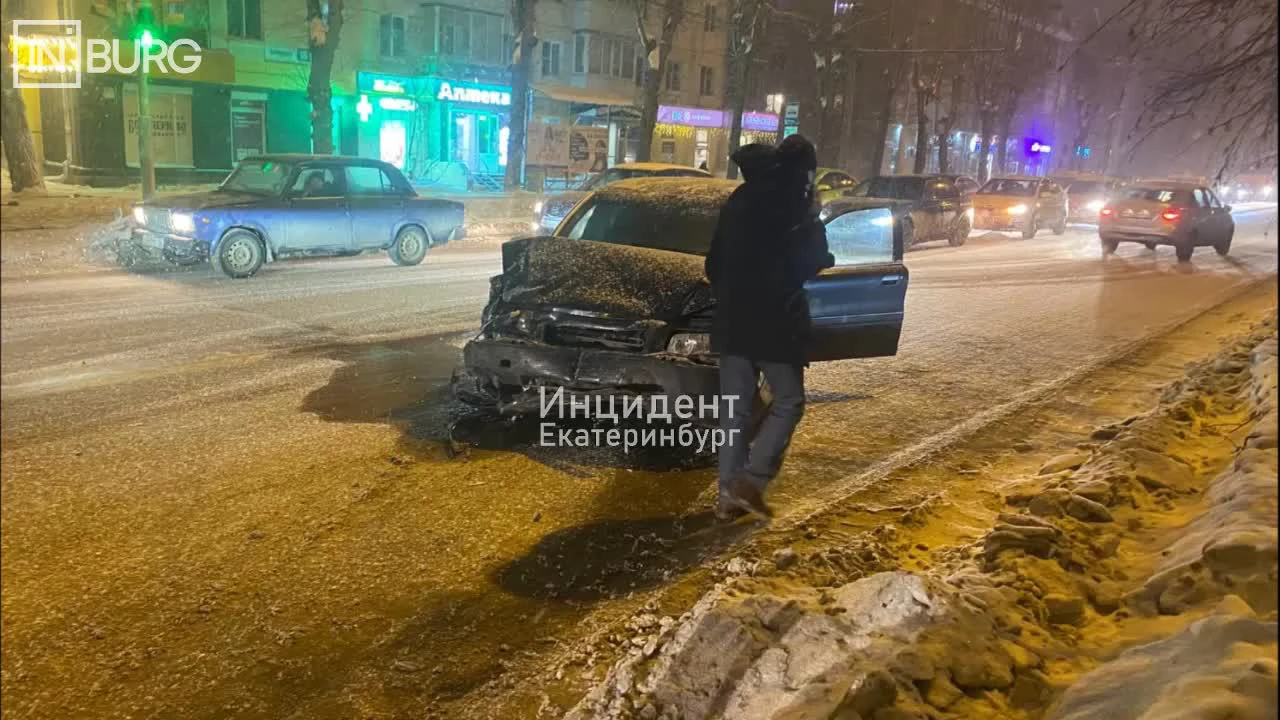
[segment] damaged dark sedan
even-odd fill
[[[502,247],[502,273],[491,279],[491,291],[478,336],[465,346],[463,366],[454,374],[454,395],[467,404],[509,414],[534,412],[548,392],[563,389],[565,396],[666,396],[666,404],[683,396],[711,402],[718,391],[718,368],[708,337],[714,301],[703,268],[721,207],[737,183],[712,179],[650,178],[621,181],[598,191],[579,204],[550,235],[511,240]],[[809,359],[819,361],[896,355],[902,325],[908,273],[902,262],[903,240],[890,203],[845,208],[823,217],[836,265],[807,284],[814,333]]]

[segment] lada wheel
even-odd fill
[[[231,230],[223,236],[211,259],[216,269],[229,277],[239,279],[247,278],[255,274],[262,266],[265,260],[265,253],[261,240],[254,234],[246,230]]]
[[[396,265],[409,266],[420,264],[423,260],[431,244],[427,233],[422,229],[416,226],[409,226],[404,228],[398,233],[394,242],[388,251],[391,259]]]

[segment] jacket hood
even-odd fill
[[[513,308],[563,308],[602,313],[614,317],[668,322],[710,306],[710,288],[704,278],[703,257],[682,253],[590,241],[548,237],[534,237],[510,241],[503,246],[502,303]]]
[[[778,159],[776,149],[769,145],[758,143],[753,143],[741,147],[731,155],[731,159],[740,169],[745,182],[759,181],[778,169]]]

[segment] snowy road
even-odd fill
[[[705,526],[705,516],[690,517],[715,482],[709,469],[651,472],[569,452],[480,450],[449,460],[438,441],[448,416],[443,389],[499,263],[496,248],[458,245],[406,270],[379,257],[281,263],[248,282],[223,281],[206,270],[148,275],[88,272],[5,280],[0,286],[3,339],[3,682],[5,718],[283,718],[424,717],[426,709],[483,717],[468,704],[520,657],[571,631],[592,602],[661,580],[625,560],[641,541],[663,543]],[[1025,241],[996,233],[974,237],[963,248],[926,248],[908,254],[911,281],[902,346],[896,359],[816,365],[810,372],[811,405],[773,499],[784,514],[870,464],[1064,375],[1277,269],[1275,207],[1239,213],[1236,243],[1228,259],[1201,248],[1190,266],[1177,266],[1171,250],[1127,246],[1106,262],[1089,227]]]

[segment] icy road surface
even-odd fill
[[[576,451],[481,449],[451,460],[438,442],[449,416],[444,387],[499,264],[496,248],[457,245],[414,268],[395,268],[382,256],[282,263],[245,282],[222,280],[206,270],[145,275],[87,271],[31,277],[6,272],[0,291],[3,338],[3,717],[8,718],[306,718],[484,716],[483,688],[552,638],[568,638],[591,603],[661,582],[715,548],[704,508],[715,478],[708,468],[652,472]],[[1066,236],[975,235],[964,248],[925,248],[908,254],[911,279],[902,345],[897,358],[816,365],[810,372],[811,405],[773,499],[784,515],[868,465],[1068,373],[1277,269],[1274,206],[1243,213],[1230,258],[1199,249],[1191,266],[1177,266],[1171,250],[1128,245],[1104,263],[1092,228],[1073,228]],[[667,547],[658,568],[636,550]]]

